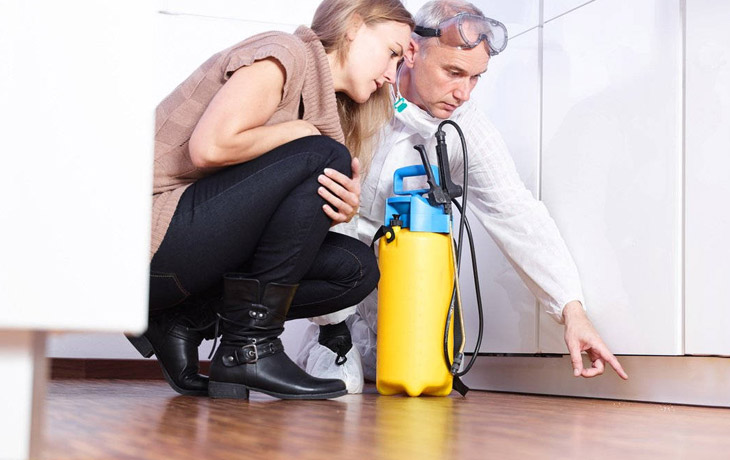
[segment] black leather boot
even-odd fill
[[[347,394],[345,382],[335,379],[322,379],[311,376],[301,369],[285,354],[279,335],[283,332],[285,319],[297,286],[269,283],[261,296],[258,279],[246,279],[239,275],[232,274],[224,276],[224,299],[220,314],[222,331],[221,343],[211,363],[210,373],[209,396],[216,398],[228,398],[247,399],[250,390],[259,391],[281,399],[329,399]]]
[[[203,339],[214,339],[216,314],[212,311],[211,302],[206,303],[190,301],[185,304],[150,317],[148,329],[142,336],[126,336],[132,345],[146,358],[156,355],[166,380],[173,389],[183,395],[208,395],[208,377],[199,374],[199,362],[198,349]]]

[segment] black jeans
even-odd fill
[[[310,136],[287,143],[253,160],[223,169],[192,184],[182,195],[163,242],[151,262],[150,295],[150,311],[155,312],[180,304],[190,298],[221,295],[223,274],[230,272],[244,273],[249,278],[258,279],[263,287],[270,282],[299,285],[287,319],[317,316],[334,312],[358,303],[377,285],[379,273],[374,255],[366,245],[355,239],[328,231],[331,222],[321,209],[325,201],[316,193],[319,186],[317,178],[328,166],[350,176],[350,154],[343,145],[325,136]]]

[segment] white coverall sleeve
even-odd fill
[[[577,268],[554,221],[541,201],[535,199],[519,177],[514,163],[500,134],[481,111],[474,108],[458,121],[464,131],[469,152],[469,172],[468,209],[477,217],[524,282],[549,315],[559,323],[563,323],[562,310],[569,301],[577,300],[584,304],[583,296]],[[463,182],[463,159],[459,141],[457,136],[448,142],[453,146],[451,150],[452,176],[455,182]]]

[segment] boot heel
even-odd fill
[[[209,397],[214,398],[237,399],[249,399],[249,390],[244,385],[232,383],[210,381],[208,387],[208,393]]]
[[[155,353],[150,342],[144,335],[140,336],[136,336],[126,335],[126,337],[135,348],[144,358],[149,358]]]

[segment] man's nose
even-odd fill
[[[459,85],[453,93],[455,98],[461,102],[465,102],[469,100],[470,96],[473,86],[470,79],[466,78],[461,81]]]

